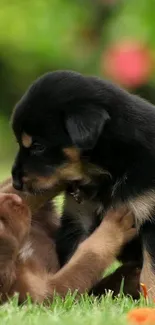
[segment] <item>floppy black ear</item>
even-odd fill
[[[100,109],[92,106],[90,107],[89,105],[89,108],[86,107],[78,109],[73,110],[69,113],[68,114],[65,121],[65,125],[74,145],[75,145],[79,148],[84,150],[88,150],[93,149],[94,145],[95,146],[100,135],[106,122],[110,119],[109,115],[104,109],[100,108]]]

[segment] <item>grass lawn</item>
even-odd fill
[[[128,324],[126,317],[127,312],[135,307],[142,306],[146,304],[142,298],[140,301],[134,302],[129,298],[121,296],[114,300],[112,300],[110,293],[99,301],[95,300],[86,296],[81,298],[81,299],[78,303],[74,301],[73,297],[68,296],[64,302],[63,302],[58,298],[54,301],[50,308],[44,308],[43,306],[39,306],[33,305],[29,302],[21,307],[17,307],[17,299],[14,299],[0,308],[0,323],[3,324],[11,325],[26,324],[24,325],[33,324],[40,325],[45,324],[72,325],[86,324],[93,325],[102,325],[106,324],[111,325],[122,325]]]
[[[105,325],[103,324],[113,325],[117,324],[120,325],[127,324],[126,316],[127,312],[135,307],[141,306],[145,306],[147,304],[142,297],[139,301],[134,301],[128,297],[124,297],[120,292],[120,296],[117,299],[113,300],[110,292],[105,296],[100,301],[87,296],[81,297],[80,302],[75,302],[73,296],[68,295],[63,303],[60,298],[56,298],[50,308],[46,308],[41,306],[32,305],[30,300],[21,307],[18,307],[17,302],[17,298],[15,298],[8,303],[0,307],[0,324],[14,325],[23,324],[28,325],[33,324],[40,325],[44,324],[73,325],[85,324],[94,325]],[[10,166],[6,164],[2,169],[0,165],[0,180],[4,180],[9,174]],[[115,265],[111,268],[110,273],[117,266]],[[61,198],[57,201],[60,206]]]

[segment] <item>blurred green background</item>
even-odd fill
[[[144,97],[155,103],[155,70],[154,66],[155,46],[155,0],[53,0],[0,0],[0,99],[1,103],[0,108],[0,179],[4,179],[10,173],[10,169],[16,149],[15,139],[12,136],[9,119],[12,110],[15,104],[31,82],[41,74],[50,70],[63,69],[72,69],[87,74],[93,74],[108,78]]]

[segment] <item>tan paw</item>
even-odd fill
[[[24,238],[30,226],[31,220],[31,215],[30,211],[28,207],[17,194],[9,194],[1,193],[0,196],[0,234],[1,234],[6,231],[6,232],[11,234],[11,235],[15,236],[16,239],[20,241]]]
[[[107,233],[116,246],[120,247],[132,239],[136,236],[136,229],[134,226],[134,215],[125,207],[121,207],[116,210],[114,209],[109,210],[106,215],[103,221],[102,222],[104,229],[104,234],[106,228]]]

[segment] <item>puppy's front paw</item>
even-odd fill
[[[133,227],[134,223],[134,217],[132,213],[124,207],[122,207],[116,210],[113,209],[109,210],[103,221],[102,221],[104,229],[106,230],[107,234],[111,240],[115,245],[116,248],[120,249],[126,243],[132,239],[136,236],[136,229]]]
[[[4,233],[6,231],[15,237],[18,241],[22,241],[29,229],[31,221],[31,214],[29,209],[27,205],[23,203],[22,199],[17,195],[15,194],[9,194],[1,193],[0,196],[0,234]]]
[[[7,194],[3,193],[5,194],[0,194],[0,211],[6,211],[3,213],[7,215],[11,215],[15,217],[18,213],[18,217],[23,216],[23,214],[29,216],[30,213],[28,207],[24,204],[22,200],[18,195],[14,194]]]

